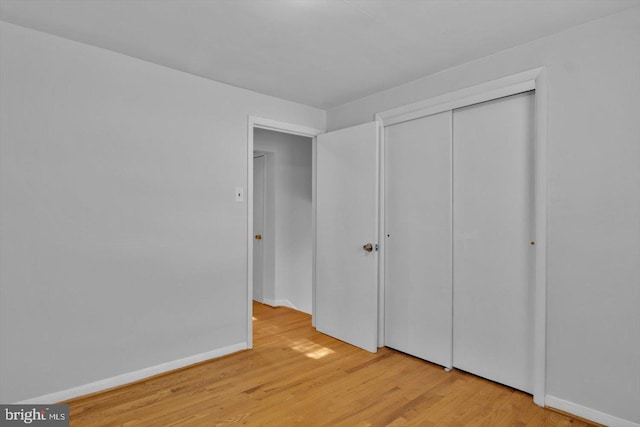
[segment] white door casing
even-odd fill
[[[266,168],[264,155],[254,156],[253,203],[253,232],[254,236],[253,247],[253,300],[260,302],[264,302],[264,243],[263,237],[265,233],[264,227],[265,223],[265,182]]]
[[[378,162],[379,158],[378,123],[372,122],[318,136],[316,159],[316,303],[315,322],[317,330],[371,352],[377,352],[378,316],[378,253],[376,249],[378,242]],[[373,251],[368,252],[362,247],[371,243]]]

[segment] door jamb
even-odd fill
[[[249,115],[247,130],[247,190],[246,194],[247,210],[247,304],[247,334],[246,341],[248,350],[253,348],[252,302],[253,298],[253,162],[254,140],[254,129],[258,128],[307,137],[312,139],[312,320],[313,322],[315,311],[315,255],[316,199],[316,136],[325,132],[324,131],[312,128],[255,116]]]
[[[263,169],[262,185],[263,189],[263,203],[262,210],[263,226],[262,231],[263,237],[263,246],[266,246],[267,240],[265,237],[266,221],[267,217],[266,212],[267,184],[267,178],[269,171],[267,171],[267,153],[263,152],[254,152],[253,153],[254,179],[255,177],[255,163],[256,159],[262,157],[264,162]],[[261,274],[262,274],[262,300],[257,302],[264,303],[265,300],[264,295],[264,287],[265,289],[264,280],[265,276],[264,271],[264,253],[266,252],[263,247],[263,266]],[[253,288],[253,282],[256,278],[254,274],[252,274],[252,299],[254,299]],[[253,214],[256,210],[256,206],[253,204]],[[252,186],[252,190],[255,194],[255,186]],[[253,237],[256,230],[254,229],[251,234]],[[255,258],[253,258],[252,263],[252,268],[255,261]],[[252,238],[252,242],[255,243]],[[253,203],[253,196],[252,201]]]
[[[385,197],[385,136],[384,121],[376,113],[375,120],[377,128],[378,148],[378,181],[377,185],[378,199],[378,229],[377,231],[378,251],[378,341],[377,346],[380,348],[385,346],[385,289],[384,285],[385,265],[385,211],[386,204]]]
[[[428,99],[375,114],[375,119],[384,127],[410,120],[531,90],[535,90],[535,129],[534,180],[535,184],[534,197],[535,258],[534,279],[533,372],[533,401],[540,406],[545,406],[546,384],[546,299],[547,277],[547,227],[548,213],[547,130],[547,108],[548,84],[546,67],[540,67]],[[379,276],[381,291],[384,295],[384,273]],[[384,206],[382,206],[381,227],[384,227]],[[384,264],[384,250],[382,249],[380,264]],[[384,325],[384,310],[381,314],[381,324]],[[384,182],[381,182],[381,192],[384,192]],[[383,340],[383,331],[379,336]],[[383,168],[384,159],[380,161]],[[383,228],[380,235],[384,235]]]

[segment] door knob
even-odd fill
[[[363,245],[363,250],[367,252],[372,252],[373,250],[373,245],[370,243],[366,243],[368,244]]]
[[[260,234],[256,234],[255,237],[256,240],[260,240],[262,239],[262,235]]]

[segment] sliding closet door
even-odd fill
[[[451,111],[386,127],[385,133],[385,345],[444,366],[451,366],[452,313],[451,254]]]
[[[453,182],[453,218],[454,348],[453,363],[456,367],[527,392],[532,393],[533,299],[534,232],[533,227],[533,122],[534,102],[533,91],[460,109],[453,112],[454,165]]]

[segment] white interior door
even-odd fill
[[[415,356],[447,367],[451,367],[452,347],[451,202],[451,110],[442,113],[385,127],[385,345]]]
[[[378,235],[378,132],[377,124],[373,122],[317,136],[316,213],[316,304],[315,321],[318,331],[372,352],[377,352],[378,300],[378,253],[375,249]],[[372,246],[370,253],[362,247],[368,244]]]
[[[534,99],[532,91],[460,109],[453,112],[454,165],[453,218],[454,242],[453,272],[454,282],[454,324],[453,363],[456,367],[527,392],[532,393],[533,319],[533,274],[534,248],[531,243],[533,228],[533,123]]]
[[[253,299],[259,302],[264,302],[264,289],[263,285],[264,277],[264,246],[262,237],[264,234],[264,222],[265,173],[265,157],[261,155],[254,157],[253,198],[253,227],[254,231],[253,254]]]

